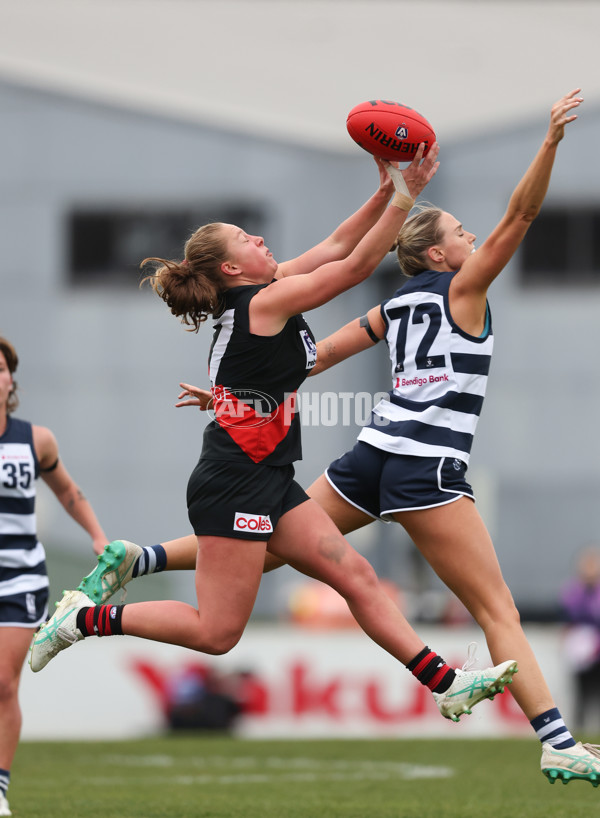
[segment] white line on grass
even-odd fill
[[[178,774],[172,780],[181,785],[204,784],[212,783],[225,784],[267,783],[277,781],[317,781],[374,780],[381,781],[395,779],[407,780],[433,778],[448,778],[454,776],[454,769],[447,767],[388,761],[358,760],[354,761],[301,758],[286,759],[279,757],[258,758],[252,757],[239,757],[231,759],[222,756],[198,757],[187,759],[182,766],[182,759],[164,755],[144,756],[123,756],[111,755],[104,760],[120,767],[159,768],[176,767],[180,770],[186,763],[193,767],[213,771],[200,774]],[[256,772],[231,774],[232,768],[252,770]]]

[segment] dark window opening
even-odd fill
[[[202,224],[219,221],[237,224],[251,234],[264,234],[266,219],[263,211],[260,207],[225,205],[170,210],[133,209],[79,209],[72,212],[68,219],[68,283],[73,286],[137,286],[143,275],[139,265],[144,258],[154,256],[169,259],[182,259],[184,242]]]
[[[600,284],[600,208],[579,208],[557,209],[544,209],[530,227],[522,243],[520,255],[520,280],[524,286],[589,285]]]

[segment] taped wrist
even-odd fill
[[[408,211],[414,206],[414,200],[411,195],[403,175],[399,169],[388,163],[386,167],[388,173],[393,182],[396,191],[391,203],[394,206],[402,210]]]
[[[402,210],[406,211],[410,211],[414,205],[414,200],[408,195],[402,193],[396,192],[392,200],[391,204],[396,207]]]

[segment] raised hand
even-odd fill
[[[407,167],[401,170],[395,165],[389,162],[384,162],[387,171],[394,182],[396,188],[400,193],[404,185],[408,194],[414,199],[419,195],[437,171],[440,163],[437,159],[439,152],[439,144],[434,141],[424,159],[423,157],[425,146],[424,142],[420,145],[415,157]]]
[[[565,125],[577,119],[577,114],[569,114],[569,112],[580,105],[583,101],[583,97],[579,96],[581,88],[576,88],[556,102],[552,108],[549,128],[547,138],[552,144],[556,144],[563,139]]]

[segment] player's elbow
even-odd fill
[[[528,201],[516,201],[512,203],[512,207],[508,209],[509,220],[516,224],[529,226],[539,214],[543,203],[543,199],[536,200],[535,197]]]
[[[346,261],[346,268],[345,272],[348,280],[352,282],[352,286],[365,280],[373,273],[378,263],[379,259],[374,259],[360,255],[351,254]]]
[[[356,243],[352,244],[345,240],[343,236],[334,233],[326,241],[328,255],[331,261],[340,260],[347,258],[354,248]]]
[[[535,219],[538,215],[542,206],[533,206],[533,205],[525,210],[521,211],[518,215],[519,221],[528,227]]]

